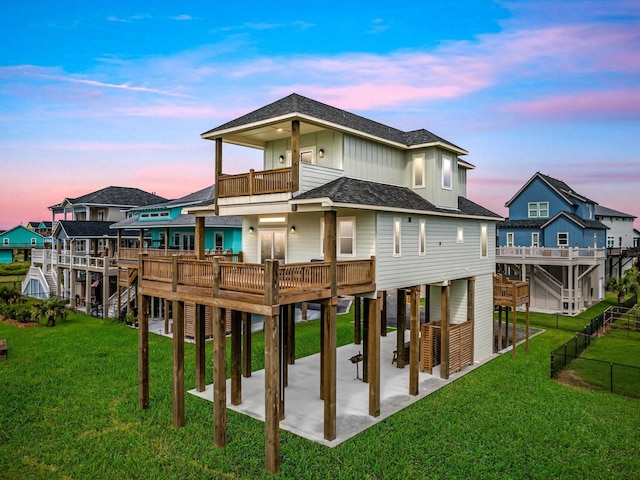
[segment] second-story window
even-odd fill
[[[393,220],[393,257],[401,257],[401,217],[394,217]]]
[[[9,238],[4,238],[3,241],[3,245],[9,245]]]
[[[417,154],[413,156],[413,188],[424,188],[426,184],[425,159],[425,154]]]
[[[426,255],[426,220],[422,218],[419,222],[419,255],[422,256]]]
[[[457,238],[457,243],[464,243],[464,231],[463,227],[457,227],[457,235],[456,240]]]
[[[488,228],[487,224],[483,223],[482,225],[481,223],[481,257],[484,258],[488,256]]]
[[[557,245],[560,247],[565,247],[569,245],[569,236],[568,232],[558,232],[557,235]]]
[[[614,246],[615,240],[614,242],[614,237],[607,237],[607,248],[613,248]]]
[[[452,189],[452,161],[451,157],[443,156],[442,159],[442,189]]]
[[[549,215],[549,202],[528,202],[528,214],[529,218],[547,218]]]
[[[534,247],[539,247],[539,232],[533,232],[531,235],[531,246]]]
[[[506,237],[506,246],[509,247],[513,247],[514,245],[514,233],[512,232],[507,232]]]
[[[219,250],[223,249],[224,243],[224,236],[222,232],[215,232],[214,239],[214,249]]]
[[[37,241],[36,242],[36,238],[31,238],[31,244],[32,246],[36,245]]]

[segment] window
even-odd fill
[[[98,214],[98,221],[104,221],[104,213],[103,211],[99,211]]]
[[[393,257],[397,257],[401,256],[401,217],[393,217]]]
[[[528,202],[528,208],[529,218],[547,218],[549,215],[549,202]]]
[[[176,249],[177,248],[179,247],[181,242],[180,241],[180,234],[176,232],[175,234],[174,232],[174,238],[173,245]]]
[[[419,222],[419,255],[424,256],[422,255],[426,255],[426,220],[422,219]]]
[[[607,248],[612,248],[614,247],[614,243],[615,241],[613,237],[607,237]]]
[[[569,236],[568,232],[558,232],[557,237],[557,245],[560,247],[565,247],[569,245]]]
[[[337,225],[338,255],[345,256],[355,256],[355,218],[344,218],[337,220]]]
[[[618,246],[621,247],[622,247],[622,237],[619,237],[619,239]]]
[[[164,233],[160,233],[159,236],[159,247],[161,248],[165,248],[165,235]]]
[[[413,156],[413,188],[425,188],[425,154],[418,154]]]
[[[37,241],[36,242],[36,238],[31,238],[31,244],[32,246],[36,245]]]
[[[487,224],[482,223],[484,224],[481,224],[481,257],[483,258],[488,256],[488,229]]]
[[[452,189],[452,161],[451,157],[443,156],[442,159],[442,189]]]
[[[300,163],[316,164],[316,149],[315,145],[310,147],[300,147]],[[287,160],[287,166],[291,166],[291,150],[288,150],[286,158]]]
[[[463,227],[457,227],[457,243],[464,243],[464,232]]]
[[[514,245],[514,233],[512,232],[508,232],[506,235],[506,246],[509,247],[513,247]]]
[[[9,238],[4,238],[3,241],[3,245],[9,245]]]
[[[219,250],[223,249],[224,241],[224,237],[222,232],[215,232],[214,237],[214,249]]]
[[[533,232],[531,235],[531,246],[534,247],[539,247],[539,232]]]

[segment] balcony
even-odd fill
[[[232,175],[223,175],[218,178],[217,183],[217,189],[216,193],[218,198],[259,195],[264,194],[292,192],[293,186],[292,167],[262,171],[257,172],[252,169],[247,173]]]
[[[497,247],[496,252],[496,261],[499,263],[504,262],[515,261],[523,263],[539,263],[543,262],[558,263],[572,262],[577,263],[583,262],[588,263],[596,263],[600,260],[606,258],[606,249],[602,248],[557,248],[535,247]]]
[[[500,275],[494,276],[493,289],[493,299],[494,305],[507,306],[517,306],[529,303],[529,281],[514,281],[504,278]]]
[[[159,248],[121,248],[117,252],[118,264],[124,266],[131,268],[137,268],[140,254],[148,255],[150,257],[158,257],[171,258],[174,254],[186,259],[196,259],[197,257],[195,250],[182,250]],[[237,262],[243,262],[243,252],[233,253],[218,252],[211,250],[205,253],[204,259],[209,261],[216,257],[225,259],[226,261]]]
[[[58,255],[57,262],[59,267],[86,269],[97,271],[103,272],[105,268],[111,269],[117,267],[117,259],[114,257],[84,255],[70,254],[64,253]]]
[[[175,300],[197,299],[206,305],[214,297],[229,300],[236,300],[247,304],[264,305],[266,284],[271,282],[266,271],[266,264],[252,264],[229,261],[198,260],[184,256],[162,257],[155,257],[145,254],[142,259],[140,285],[141,290],[146,294],[170,297]],[[278,303],[285,304],[331,298],[330,262],[311,262],[302,263],[276,265],[276,278],[273,280],[278,290]],[[375,258],[336,262],[336,277],[337,295],[343,295],[375,291]]]

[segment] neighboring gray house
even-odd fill
[[[595,212],[595,218],[608,227],[606,244],[607,250],[607,257],[605,267],[605,271],[607,279],[612,276],[616,277],[620,277],[624,271],[632,266],[640,254],[638,232],[634,228],[634,221],[638,217],[599,205],[596,205]]]

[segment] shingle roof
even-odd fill
[[[440,142],[460,150],[465,150],[425,129],[406,132],[346,111],[294,93],[288,96],[274,102],[205,132],[200,136],[207,137],[216,132],[251,124],[295,113],[305,115],[383,139],[408,146]]]
[[[109,228],[114,229],[132,228],[137,229],[143,228],[145,229],[154,228],[187,227],[195,227],[195,215],[183,214],[171,220],[161,219],[157,221],[140,221],[136,218],[129,218],[115,223]],[[242,227],[242,218],[237,216],[205,216],[205,227],[213,228],[218,227]]]
[[[611,217],[636,218],[636,216],[628,214],[605,207],[600,205],[596,205],[595,210],[595,215],[598,217],[602,217],[606,216]]]
[[[564,182],[539,172],[537,174],[542,178],[548,182],[552,187],[566,195],[576,198],[582,201],[593,203],[598,203],[592,200],[591,200],[584,196],[577,193],[569,186]]]
[[[166,198],[147,192],[137,188],[113,186],[110,186],[81,196],[76,198],[67,198],[66,200],[73,205],[89,204],[94,205],[108,205],[128,207],[132,207],[152,204],[167,201]],[[48,208],[52,209],[61,206],[63,202],[59,203]]]
[[[544,223],[546,223],[546,220],[533,220],[525,219],[523,220],[507,220],[497,223],[497,228],[541,228]]]
[[[69,238],[92,238],[115,237],[115,232],[109,228],[115,222],[103,221],[82,221],[60,220],[58,228],[63,228]],[[124,230],[121,236],[138,238],[139,234],[136,230]]]
[[[549,220],[545,222],[542,226],[542,229],[553,222],[561,216],[565,216],[581,227],[585,228],[607,230],[610,228],[603,224],[599,221],[593,220],[587,220],[575,214],[566,211],[562,211]]]
[[[150,209],[170,208],[180,206],[204,206],[212,204],[215,198],[215,185],[211,185],[207,187],[174,200],[166,201],[154,204],[144,205],[131,209],[131,210],[136,211]]]
[[[449,209],[436,206],[405,186],[391,185],[345,177],[341,177],[333,181],[299,195],[293,199],[292,203],[303,200],[327,198],[334,203],[351,205],[374,206],[383,209],[395,210],[399,209],[439,213],[451,215],[480,216],[501,219],[502,217],[463,197],[458,197],[458,209]]]

